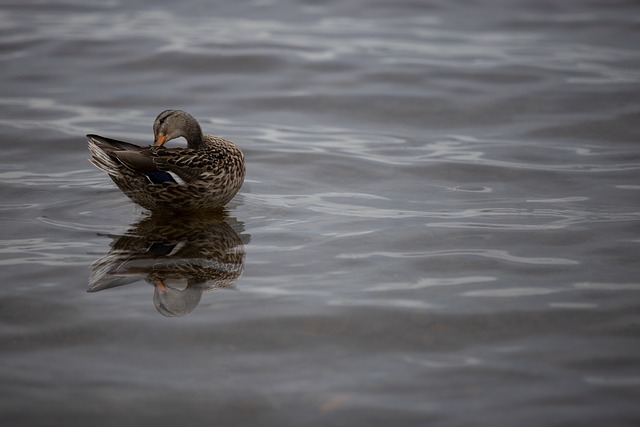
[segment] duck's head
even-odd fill
[[[203,136],[200,126],[194,117],[184,111],[178,110],[165,110],[158,115],[155,120],[153,125],[154,137],[154,146],[161,146],[170,140],[180,137],[184,137],[187,143],[190,148],[196,148],[201,144]]]

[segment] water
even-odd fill
[[[3,425],[239,425],[634,425],[640,422],[639,304],[640,138],[639,8],[635,2],[376,2],[353,0],[342,2],[123,2],[28,1],[4,2],[0,12],[0,128],[4,143],[1,163],[0,416]],[[152,218],[128,201],[102,172],[90,166],[84,133],[96,133],[143,144],[150,142],[153,117],[164,108],[182,108],[197,117],[205,130],[236,142],[248,157],[248,181],[222,217],[190,222]],[[175,272],[190,264],[198,273]]]

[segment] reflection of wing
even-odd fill
[[[213,219],[189,217],[188,219],[164,218],[150,216],[135,224],[125,235],[119,237],[112,245],[110,252],[92,264],[88,288],[88,292],[95,292],[136,282],[144,279],[155,286],[154,302],[161,313],[173,316],[185,314],[195,308],[202,292],[219,288],[231,287],[242,274],[244,265],[244,248],[242,239],[229,223],[242,230],[242,224],[233,219],[222,216]],[[176,281],[183,286],[175,286]]]
[[[107,280],[95,280],[90,283],[87,292],[96,292],[107,289],[113,288],[130,284],[139,281],[139,278],[135,277],[114,277]]]

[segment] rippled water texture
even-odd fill
[[[636,2],[442,1],[235,2],[65,1],[18,1],[0,5],[0,133],[3,139],[0,167],[0,358],[1,425],[93,426],[232,425],[299,426],[638,425],[640,421],[639,266],[640,232],[640,8]],[[104,173],[90,166],[84,134],[93,133],[144,144],[152,142],[152,119],[165,108],[182,108],[197,117],[205,131],[228,138],[243,148],[248,161],[248,180],[222,216],[193,219],[152,217],[126,199]]]

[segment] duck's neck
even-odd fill
[[[201,147],[203,143],[203,134],[200,126],[197,121],[191,120],[187,122],[185,129],[185,134],[184,136],[187,142],[187,146],[190,148],[196,149]]]

